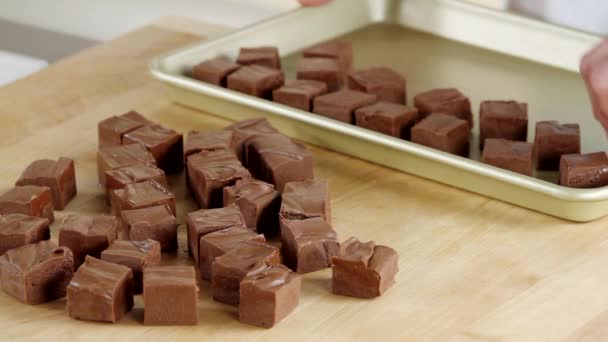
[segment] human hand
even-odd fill
[[[314,6],[323,5],[331,1],[332,0],[299,0],[300,4],[304,6]]]
[[[602,125],[608,134],[608,39],[606,39],[583,57],[580,67],[581,74],[585,80],[592,104],[595,116]]]

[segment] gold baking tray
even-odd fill
[[[573,221],[589,221],[608,215],[608,188],[592,189],[572,189],[556,185],[557,173],[541,173],[534,178],[517,174],[478,162],[477,122],[470,160],[261,99],[193,80],[185,75],[196,62],[218,56],[235,58],[240,46],[275,45],[279,47],[287,80],[293,77],[298,51],[317,42],[339,36],[353,43],[355,69],[379,65],[390,66],[407,77],[409,103],[415,93],[438,87],[456,87],[470,97],[476,113],[480,101],[490,99],[513,99],[529,102],[529,141],[533,141],[535,121],[553,119],[565,122],[576,122],[581,125],[583,152],[608,151],[608,141],[598,123],[594,120],[584,86],[577,72],[580,56],[600,39],[596,36],[559,27],[499,11],[487,9],[455,0],[337,0],[324,7],[299,9],[219,38],[161,56],[151,63],[151,74],[167,84],[170,96],[175,102],[234,120],[265,116],[281,131],[299,140],[497,199]]]

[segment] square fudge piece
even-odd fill
[[[233,132],[228,130],[210,131],[191,131],[187,134],[184,145],[184,160],[186,160],[188,156],[204,151],[227,150],[231,150],[233,147]]]
[[[291,182],[286,184],[282,197],[282,201],[280,211],[280,217],[290,220],[298,220],[316,217],[320,217],[331,224],[331,213],[330,198],[327,180],[307,180],[309,181]]]
[[[214,300],[231,305],[239,305],[239,293],[240,283],[246,276],[258,273],[266,269],[270,265],[276,265],[280,264],[280,254],[277,248],[264,243],[244,242],[239,244],[229,251],[215,259],[212,264],[212,291]]]
[[[150,152],[153,156],[158,167],[169,174],[180,172],[183,168],[183,135],[171,129],[157,125],[146,125],[123,135],[123,145],[139,143],[143,144]]]
[[[283,256],[285,265],[298,273],[308,273],[323,269],[332,266],[331,257],[337,254],[339,246],[337,235],[331,226],[321,217],[316,217],[300,220],[289,220],[281,218],[281,236]]]
[[[0,196],[0,215],[5,214],[21,214],[45,218],[49,220],[49,223],[53,223],[54,217],[52,193],[49,187],[32,185],[27,185],[25,186],[17,186],[1,195]]]
[[[462,120],[450,115],[442,114],[431,114],[413,127],[411,131],[411,138],[413,142],[426,146],[450,153],[462,156],[468,156],[470,148],[469,137],[470,139],[470,129],[466,121]]]
[[[248,66],[244,66],[231,74],[227,78],[227,88],[250,95],[267,99],[271,99],[273,90],[282,86],[284,82],[284,75],[281,70],[258,65],[252,65]]]
[[[5,254],[8,250],[25,245],[35,243],[44,240],[50,239],[49,219],[20,214],[7,214],[5,215],[0,215],[0,255]]]
[[[286,267],[282,265],[274,265],[268,267],[263,271],[246,276],[240,283],[239,320],[244,323],[265,328],[270,328],[277,324],[292,312],[298,306],[301,289],[301,276],[291,271]]]
[[[528,130],[528,108],[527,103],[521,103],[514,101],[485,101],[480,104],[480,146],[483,150],[485,139],[490,138],[503,139],[515,141],[526,141]]]
[[[200,238],[205,235],[217,231],[234,227],[242,229],[246,229],[245,221],[239,208],[233,204],[229,204],[222,208],[210,209],[203,209],[186,214],[188,247],[191,255],[196,265],[199,263],[199,248]]]
[[[201,81],[219,86],[226,87],[226,79],[229,74],[237,70],[240,66],[237,64],[223,58],[214,58],[195,65],[192,69],[191,76],[196,79]]]
[[[319,96],[314,99],[313,112],[333,119],[347,123],[354,124],[354,112],[358,109],[372,104],[377,101],[377,96],[372,94],[368,94],[357,91],[347,89]]]
[[[575,188],[596,188],[608,186],[608,156],[606,152],[599,152],[587,154],[571,154],[562,156],[560,164],[560,185]]]
[[[236,62],[241,65],[258,65],[276,69],[281,69],[281,66],[278,48],[270,46],[263,46],[259,47],[245,48],[240,48],[238,56]]]
[[[176,211],[175,196],[161,184],[153,180],[148,180],[143,182],[137,183],[127,184],[124,189],[113,190],[111,193],[111,205],[113,214],[119,216],[122,211],[125,210],[139,209],[161,205],[167,205],[175,216]]]
[[[144,270],[143,286],[144,314],[144,325],[194,325],[198,323],[198,290],[195,271],[192,266],[158,266],[156,267],[149,267]]]
[[[280,194],[273,185],[262,181],[249,180],[236,181],[235,185],[224,188],[223,196],[224,206],[232,204],[236,204],[242,213],[248,229],[264,234],[268,237],[276,236],[279,231],[278,213],[281,203],[281,198]]]
[[[406,82],[405,78],[395,71],[386,67],[376,67],[349,73],[348,76],[348,85],[350,89],[357,90],[366,93],[377,95],[378,100],[388,102],[400,104],[406,104]]]
[[[424,118],[433,113],[440,113],[454,116],[468,122],[470,128],[473,128],[473,119],[471,106],[469,98],[456,89],[449,88],[447,89],[436,89],[421,93],[414,97],[414,106],[419,109],[419,113],[423,119]]]
[[[164,171],[153,165],[141,164],[136,164],[130,166],[109,170],[105,172],[106,184],[106,195],[109,201],[111,190],[124,189],[128,184],[139,183],[149,180],[154,180],[168,189],[168,183]]]
[[[328,91],[333,92],[339,90],[342,85],[344,77],[341,67],[336,59],[328,58],[301,58],[297,61],[296,70],[296,76],[297,80],[310,80],[322,82],[326,85]]]
[[[177,236],[178,225],[175,217],[167,204],[131,210],[123,210],[121,214],[124,229],[123,233],[126,238],[132,241],[142,241],[147,239],[151,239],[159,242],[163,252],[169,252],[177,250],[178,245]]]
[[[535,158],[534,153],[534,145],[526,142],[512,141],[501,139],[486,139],[486,145],[483,152],[481,161],[491,165],[525,175],[532,176],[535,167],[534,162]]]
[[[132,145],[127,145],[112,147],[100,148],[97,155],[98,172],[99,182],[104,187],[106,183],[105,178],[105,172],[110,170],[139,164],[152,165],[156,165],[156,162],[152,154],[141,144],[130,144]]]
[[[101,254],[101,260],[129,267],[133,273],[134,283],[133,288],[134,294],[141,294],[143,290],[142,282],[144,269],[148,267],[160,265],[161,259],[161,250],[160,243],[150,239],[139,241],[132,241],[116,240],[105,250]]]
[[[265,243],[266,241],[262,234],[257,234],[245,228],[237,227],[236,226],[216,231],[202,236],[200,237],[199,244],[199,260],[198,264],[201,272],[201,277],[207,280],[211,280],[211,269],[213,261],[218,257],[235,247],[241,242],[250,241],[254,242]]]
[[[122,139],[123,135],[138,128],[142,127],[144,123],[129,118],[124,116],[113,116],[98,123],[98,144],[100,148],[103,147],[120,146],[122,143]]]
[[[69,247],[74,256],[74,263],[76,269],[84,262],[86,256],[90,255],[96,258],[100,257],[102,252],[116,239],[120,223],[117,217],[105,215],[71,215],[66,217],[60,225],[59,236],[59,245]]]
[[[273,91],[273,101],[279,103],[303,110],[308,112],[312,111],[312,100],[318,96],[327,93],[328,89],[326,83],[312,80],[293,80],[288,82],[283,86]]]
[[[245,152],[245,143],[251,138],[257,135],[279,133],[279,131],[270,124],[266,118],[253,118],[234,123],[225,129],[233,132],[233,145],[236,155],[246,167]]]
[[[0,277],[2,289],[8,294],[26,304],[39,304],[57,299],[65,296],[66,288],[72,277],[73,269],[73,259],[71,251],[64,247],[59,247],[52,241],[41,241],[36,243],[23,246],[11,250],[0,257]]]
[[[392,136],[409,140],[411,139],[411,129],[418,121],[419,118],[418,109],[399,104],[384,102],[379,102],[370,106],[360,108],[355,111],[355,124],[360,127],[365,128]]]
[[[355,238],[351,238],[341,244],[338,255],[333,257],[332,280],[332,290],[336,294],[361,298],[371,298],[380,296],[390,287],[395,283],[394,279],[398,271],[398,253],[393,249],[387,246],[377,245],[372,241],[365,243],[361,243]]]
[[[295,142],[285,135],[279,134],[259,135],[252,138],[247,142],[246,155],[247,163],[253,175],[260,180],[273,184],[279,192],[282,192],[286,183],[293,181],[299,181],[313,179],[313,172],[314,162],[312,154],[305,146]]]
[[[125,266],[100,260],[87,255],[83,264],[74,275],[67,288],[67,297],[66,308],[69,316],[76,319],[94,321],[100,321],[116,323],[133,308],[133,275],[131,269]]]
[[[571,154],[581,154],[581,148],[580,128],[578,124],[560,124],[556,121],[541,121],[536,123],[535,146],[537,157],[537,166],[539,170],[559,170],[560,159],[562,155]]]
[[[56,161],[47,159],[37,160],[33,162],[26,168],[17,181],[15,185],[20,186],[31,185],[46,186],[50,188],[52,193],[54,209],[59,210],[63,210],[67,204],[76,194],[76,187],[74,161],[71,159],[61,157]]]
[[[339,63],[343,72],[348,72],[352,68],[353,60],[353,52],[352,43],[341,40],[332,40],[330,41],[325,41],[310,47],[302,51],[302,55],[305,57],[315,57],[332,58],[338,60]]]

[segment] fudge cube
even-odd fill
[[[276,236],[279,231],[278,213],[281,203],[280,193],[276,191],[273,185],[262,181],[248,180],[239,180],[232,186],[224,188],[223,196],[224,206],[232,204],[236,204],[242,213],[248,229],[264,234],[268,237]]]
[[[374,67],[368,69],[352,72],[348,74],[348,88],[355,90],[376,95],[379,101],[401,104],[406,104],[406,82],[405,78],[395,71],[386,67]]]
[[[360,108],[355,111],[355,123],[357,126],[407,140],[411,140],[411,129],[418,121],[419,118],[418,109],[399,104],[384,102],[379,102],[372,105]]]
[[[336,294],[361,298],[371,298],[380,296],[390,287],[395,283],[394,279],[398,271],[398,253],[393,249],[387,246],[377,245],[372,241],[365,243],[361,243],[355,238],[351,238],[341,244],[338,255],[333,257],[332,280],[332,291]]]
[[[283,257],[285,265],[298,273],[308,273],[323,269],[331,266],[332,262],[331,258],[338,252],[339,244],[336,232],[333,229],[322,217],[315,217],[301,220],[290,220],[281,218],[281,236]]]
[[[153,165],[141,164],[137,164],[129,166],[105,171],[106,185],[106,194],[109,203],[111,193],[113,190],[124,189],[128,184],[139,183],[149,180],[154,180],[168,189],[168,183],[164,171]]]
[[[20,214],[8,214],[4,215],[0,215],[0,256],[11,249],[45,240],[50,239],[49,219]]]
[[[313,102],[313,112],[333,119],[347,123],[354,124],[354,112],[358,109],[372,104],[376,102],[377,96],[373,94],[368,94],[353,90],[344,89],[336,92],[323,95],[316,97]]]
[[[124,118],[140,123],[144,125],[157,125],[156,123],[148,119],[143,115],[136,111],[132,110],[120,116]]]
[[[134,241],[141,241],[149,239],[159,242],[163,252],[169,252],[177,250],[178,245],[177,236],[178,225],[175,217],[168,205],[165,204],[161,205],[129,210],[123,210],[121,214],[124,229],[123,231],[125,238]]]
[[[191,73],[192,77],[201,81],[219,86],[226,87],[226,79],[229,74],[237,70],[241,66],[223,58],[214,58],[200,63],[194,66]]]
[[[448,115],[451,115],[468,122],[470,128],[473,128],[473,119],[471,106],[469,98],[465,96],[459,91],[453,88],[449,88],[447,89],[436,89],[421,93],[414,97],[414,106],[419,110],[419,114],[424,118],[433,113],[440,113]]]
[[[291,182],[287,183],[282,194],[282,201],[280,209],[280,217],[289,220],[298,220],[316,217],[322,217],[326,222],[331,223],[331,213],[330,198],[327,180],[306,180],[308,181]]]
[[[470,135],[470,130],[466,121],[459,119],[454,116],[443,114],[431,114],[413,127],[411,131],[411,140],[416,143],[450,153],[462,156],[468,156],[470,147],[469,139]]]
[[[560,124],[556,121],[541,121],[536,123],[535,146],[537,158],[537,168],[540,170],[559,170],[560,160],[562,155],[571,154],[581,154],[581,145],[580,128],[578,124]]]
[[[291,271],[286,267],[282,265],[274,265],[266,268],[264,271],[246,276],[240,283],[239,320],[244,323],[265,328],[270,328],[277,324],[292,312],[298,306],[301,289],[301,276]]]
[[[233,138],[232,142],[236,155],[243,164],[246,165],[244,148],[247,141],[255,135],[279,133],[273,126],[272,127],[266,118],[252,118],[235,123],[225,128],[233,133]]]
[[[187,134],[184,145],[184,160],[186,160],[188,156],[204,151],[227,150],[231,150],[233,147],[233,132],[228,130],[220,130],[218,131],[191,131]]]
[[[199,290],[196,281],[195,269],[191,266],[157,266],[155,267],[149,267],[144,270],[143,286],[144,314],[144,325],[194,325],[198,323],[198,311],[197,307]]]
[[[87,255],[84,263],[75,273],[67,288],[67,298],[66,307],[68,315],[73,318],[81,320],[100,321],[116,323],[133,307],[133,275],[130,268],[120,265],[100,260]]]
[[[242,66],[227,77],[227,88],[250,95],[267,99],[271,99],[273,90],[283,85],[284,81],[284,75],[281,70],[258,65]]]
[[[158,167],[168,174],[180,172],[183,168],[183,136],[175,131],[158,125],[146,125],[123,135],[123,145],[139,143],[144,145],[150,152],[154,158]]]
[[[276,69],[280,69],[281,67],[278,48],[270,46],[262,46],[260,47],[244,48],[240,48],[239,54],[237,58],[236,62],[241,65],[258,65]]]
[[[66,288],[72,277],[73,269],[73,259],[71,251],[64,247],[58,247],[53,241],[42,241],[12,249],[0,257],[0,281],[3,291],[26,304],[39,304],[57,299],[65,296]]]
[[[528,130],[528,108],[527,103],[521,103],[514,101],[485,101],[480,104],[480,146],[483,150],[485,140],[488,138],[503,139],[515,141],[526,141]]]
[[[325,41],[305,49],[301,52],[304,57],[313,57],[332,58],[338,60],[339,63],[343,72],[347,72],[352,68],[353,58],[352,43],[341,40],[331,40],[329,41]]]
[[[343,73],[338,61],[336,59],[328,58],[301,58],[297,61],[296,70],[296,76],[297,80],[310,80],[322,82],[326,85],[329,92],[333,92],[339,90],[342,85],[344,77]]]
[[[482,156],[482,162],[501,168],[525,175],[532,176],[534,169],[534,162],[535,158],[534,153],[534,145],[530,143],[517,141],[511,141],[503,139],[486,139],[486,144]]]
[[[172,213],[175,215],[176,211],[175,198],[174,194],[169,191],[162,185],[154,180],[148,180],[143,182],[128,184],[122,189],[113,190],[111,193],[111,205],[113,214],[119,216],[122,211],[125,210],[139,209],[161,205],[166,205],[170,208]]]
[[[144,123],[132,120],[127,117],[121,116],[113,116],[98,123],[98,144],[100,148],[103,147],[120,146],[122,143],[122,139],[123,135],[141,127],[145,124]]]
[[[283,86],[273,91],[273,101],[279,103],[303,110],[308,112],[312,111],[312,102],[315,97],[327,93],[328,89],[326,83],[312,80],[293,80],[288,82]]]
[[[214,300],[231,305],[239,305],[239,295],[240,283],[246,276],[255,274],[263,271],[270,265],[276,265],[280,264],[280,254],[277,248],[264,243],[244,242],[239,244],[229,251],[215,259],[212,264],[212,291]]]
[[[608,156],[606,152],[598,152],[587,154],[571,154],[562,156],[560,164],[560,184],[567,187],[576,188],[596,188],[608,186]]]
[[[67,247],[72,251],[74,258],[74,265],[76,269],[84,262],[87,255],[99,258],[101,254],[117,237],[117,233],[120,223],[117,217],[106,215],[71,215],[66,217],[60,225],[59,236],[59,245]]]
[[[150,152],[141,144],[133,144],[128,145],[100,148],[97,155],[98,173],[99,183],[105,187],[106,182],[105,173],[106,171],[138,164],[156,165],[156,161]]]
[[[132,241],[116,240],[105,250],[101,254],[101,260],[125,266],[131,269],[133,273],[133,290],[134,294],[141,294],[143,290],[143,270],[148,267],[160,265],[161,259],[161,246],[159,242],[150,239],[146,239],[141,241]]]
[[[0,215],[7,214],[21,214],[49,219],[49,223],[53,223],[54,217],[52,193],[49,187],[32,185],[26,185],[24,186],[17,186],[1,195],[0,196]]]
[[[33,162],[26,168],[17,181],[15,185],[20,186],[30,185],[45,186],[49,187],[51,190],[55,210],[63,210],[67,204],[76,194],[76,187],[74,161],[71,159],[61,157],[56,161],[47,159],[37,160]]]

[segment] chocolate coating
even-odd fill
[[[238,69],[241,66],[223,58],[214,58],[195,65],[192,70],[192,77],[201,81],[224,87],[226,86],[226,79],[228,75]]]
[[[259,47],[245,48],[240,48],[239,54],[237,58],[236,62],[241,65],[258,65],[276,69],[280,69],[281,67],[279,52],[277,47],[269,46],[263,46]]]
[[[312,100],[318,96],[327,93],[328,89],[326,83],[312,80],[291,80],[281,87],[273,91],[273,101],[279,103],[287,105],[308,112],[312,111]]]
[[[386,102],[378,102],[378,103],[360,108],[355,111],[355,122],[357,126],[407,140],[411,140],[411,128],[418,122],[419,118],[418,109],[399,104]]]
[[[578,124],[560,124],[556,121],[541,121],[536,123],[535,146],[537,157],[537,168],[540,170],[559,170],[560,159],[562,155],[571,154],[581,154],[581,145],[580,128]]]
[[[144,272],[144,289],[143,293],[144,303],[144,325],[194,325],[198,323],[198,311],[197,307],[198,299],[198,288],[194,268],[190,266],[158,266],[146,268]]]
[[[514,101],[485,101],[480,104],[480,147],[483,149],[485,139],[490,138],[503,139],[515,141],[526,141],[528,129],[528,108],[527,103],[521,103]]]
[[[69,247],[74,256],[74,265],[76,269],[83,263],[87,255],[99,258],[101,254],[117,237],[117,232],[120,224],[118,218],[114,216],[102,215],[70,215],[65,218],[61,224],[59,232],[59,245]]]
[[[143,126],[144,124],[140,122],[132,120],[124,116],[113,116],[98,123],[98,144],[100,148],[103,147],[120,146],[122,143],[122,136],[127,133]]]
[[[535,158],[534,151],[534,145],[526,142],[511,141],[503,139],[487,139],[482,156],[482,162],[501,168],[522,174],[532,176],[535,168],[534,162]]]
[[[227,78],[227,87],[230,89],[254,96],[271,99],[273,90],[278,88],[284,84],[284,73],[280,70],[258,65],[251,65],[249,66],[244,66],[231,74]]]
[[[149,239],[141,241],[132,241],[116,240],[105,250],[101,254],[101,260],[129,267],[133,271],[134,283],[133,288],[134,294],[138,294],[142,293],[143,289],[142,281],[143,277],[143,272],[146,267],[160,265],[161,259],[161,247],[159,242]]]
[[[447,89],[436,89],[421,93],[414,97],[414,106],[419,109],[419,113],[423,119],[424,118],[433,113],[440,113],[448,115],[451,115],[468,122],[470,129],[473,125],[473,120],[470,100],[459,91],[453,88],[449,88]]]
[[[150,152],[154,158],[158,167],[168,174],[180,172],[183,168],[183,135],[171,129],[155,124],[153,125],[146,125],[130,132],[124,135],[122,141],[124,145],[139,143],[143,144]]]
[[[156,165],[156,162],[152,154],[141,144],[130,144],[132,145],[127,145],[112,147],[100,148],[97,155],[99,183],[105,186],[105,172],[109,170],[140,164],[152,165]]]
[[[289,220],[281,218],[281,236],[283,257],[285,265],[298,273],[308,273],[323,269],[331,266],[332,262],[331,258],[338,253],[339,244],[336,232],[333,229],[325,220],[319,217],[300,220]]]
[[[313,112],[333,119],[347,123],[354,124],[354,114],[355,110],[372,104],[377,101],[377,96],[373,94],[368,94],[353,90],[344,89],[335,92],[319,96],[314,99]]]
[[[237,156],[245,166],[246,164],[245,158],[245,143],[251,138],[257,135],[279,133],[273,126],[272,127],[266,118],[253,118],[234,123],[225,129],[233,132],[233,144]]]
[[[411,131],[412,141],[419,144],[447,152],[462,156],[468,156],[470,147],[469,139],[470,135],[470,130],[466,121],[457,118],[451,115],[441,114],[431,114],[413,127]]]
[[[172,193],[159,183],[153,180],[148,180],[143,182],[127,184],[123,189],[112,190],[111,199],[112,213],[118,216],[124,210],[138,209],[161,205],[167,205],[175,216],[176,211],[175,197]]]
[[[74,161],[72,159],[61,157],[56,161],[47,159],[37,160],[31,163],[23,172],[15,185],[20,186],[29,185],[46,186],[50,188],[52,193],[54,209],[59,210],[64,209],[67,204],[76,194],[76,187]]]
[[[329,41],[325,41],[305,49],[301,52],[304,57],[319,57],[332,58],[337,59],[344,73],[347,72],[352,68],[353,58],[352,43],[341,40],[331,40]]]
[[[348,85],[350,89],[356,90],[367,93],[376,95],[379,101],[383,101],[400,104],[406,104],[406,80],[398,72],[386,67],[374,67],[368,69],[352,72],[348,74]]]
[[[49,219],[20,214],[7,214],[5,215],[0,215],[0,255],[5,254],[8,250],[25,245],[35,243],[44,240],[50,240]]]
[[[344,77],[341,67],[337,59],[329,58],[301,58],[297,61],[296,70],[296,76],[297,80],[310,80],[322,82],[326,85],[329,92],[333,92],[339,90],[342,85]]]
[[[564,186],[575,188],[596,188],[608,186],[608,155],[604,152],[598,152],[587,154],[571,154],[562,156],[560,164],[560,184]]]
[[[242,213],[247,226],[250,230],[265,234],[266,237],[276,236],[279,231],[278,213],[281,201],[280,194],[273,185],[262,181],[248,180],[237,181],[233,186],[224,188],[223,196],[224,206],[235,203]]]
[[[50,188],[45,186],[27,185],[23,186],[17,186],[0,195],[0,215],[11,214],[21,214],[45,218],[49,220],[49,223],[53,223],[54,217],[52,194]]]
[[[154,206],[131,210],[123,210],[121,214],[122,221],[124,225],[124,234],[126,238],[132,241],[142,241],[147,239],[151,239],[159,242],[163,252],[173,251],[177,250],[178,245],[177,236],[177,222],[175,217],[170,208],[165,204]]]
[[[306,180],[308,181],[290,182],[286,184],[282,197],[282,201],[280,211],[280,217],[290,220],[298,220],[316,217],[320,217],[331,224],[331,211],[330,198],[327,180]]]

